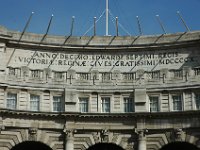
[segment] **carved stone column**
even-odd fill
[[[65,150],[74,150],[74,131],[72,130],[64,130],[65,134],[66,134],[65,137]]]
[[[148,131],[146,130],[137,130],[136,132],[138,135],[138,150],[146,150],[146,138],[145,133]]]

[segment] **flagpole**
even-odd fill
[[[108,17],[109,13],[109,0],[106,0],[106,36],[110,35],[109,34],[109,30],[108,32],[109,28],[108,30],[109,26],[109,15]]]

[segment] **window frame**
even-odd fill
[[[161,110],[160,105],[160,96],[158,95],[150,95],[148,96],[149,102],[149,111],[152,112],[160,112],[160,108]],[[156,99],[157,103],[157,110],[152,110],[151,108],[153,107],[150,107],[154,105],[150,105],[155,103],[151,102],[152,100],[156,100],[154,99],[150,99],[153,98],[158,98]]]
[[[40,111],[40,107],[41,103],[40,105],[41,101],[41,96],[37,94],[34,94],[30,93],[30,107],[29,107],[31,112],[32,111]],[[37,102],[37,109],[31,109],[32,108],[33,108],[31,103],[33,102]],[[32,96],[37,96],[39,99],[37,101],[33,101],[31,97]]]
[[[6,97],[6,108],[9,109],[16,110],[17,109],[18,99],[18,94],[14,92],[7,92]],[[15,95],[15,101],[14,99],[15,104],[13,105],[12,103],[12,106],[15,106],[13,107],[10,107],[11,104],[7,102],[10,101],[11,102],[13,98],[8,98],[8,94],[9,96],[10,94],[13,95]]]
[[[62,112],[63,110],[62,104],[63,98],[63,96],[61,95],[53,95],[52,98],[52,111],[55,112]],[[55,98],[60,98],[60,101],[55,101]],[[57,106],[55,107],[55,104],[57,104]],[[53,109],[56,108],[58,109]]]
[[[128,113],[135,112],[135,105],[134,98],[132,97],[123,97],[123,112]],[[128,100],[128,102],[125,102],[125,100]]]
[[[90,112],[89,111],[89,97],[80,97],[78,98],[79,100],[79,112],[84,113]],[[85,107],[86,105],[86,109]],[[86,102],[83,102],[84,101]],[[85,111],[82,111],[83,110]]]
[[[109,96],[101,96],[101,112],[104,113],[110,113],[111,111],[111,97]],[[108,107],[105,105],[108,104],[108,106],[109,110],[107,112],[105,107]],[[104,101],[109,101],[107,102]]]
[[[194,93],[194,97],[195,99],[194,98],[195,108],[196,110],[200,110],[200,93]],[[197,100],[199,101],[199,102],[198,102],[199,104],[197,105]],[[198,99],[197,99],[198,96]],[[198,107],[197,106],[198,106]]]
[[[184,103],[183,99],[183,95],[180,93],[176,93],[178,94],[173,94],[171,95],[172,103],[172,111],[178,111],[183,111],[184,107],[183,109],[183,103]],[[181,108],[180,110],[179,109],[175,109],[175,104],[174,106],[175,102],[179,102],[180,101],[181,106],[180,104]],[[176,99],[172,98],[176,96],[180,97],[179,98],[179,100],[173,101]]]

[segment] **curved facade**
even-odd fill
[[[169,144],[174,144],[182,142],[189,146],[200,147],[200,61],[200,31],[192,32],[172,34],[167,35],[127,37],[110,36],[102,37],[95,36],[91,37],[66,37],[34,34],[32,33],[22,33],[8,30],[4,27],[0,27],[0,145],[0,150],[17,150],[26,146],[28,141],[32,146],[34,142],[40,147],[45,147],[49,150],[79,150],[96,149],[99,145],[105,148],[108,144],[109,149],[140,150],[159,150]]]

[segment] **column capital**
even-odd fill
[[[68,138],[73,138],[74,137],[74,133],[78,132],[74,129],[70,129],[64,128],[63,131],[66,135]]]

